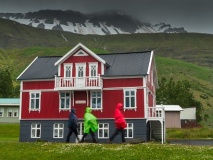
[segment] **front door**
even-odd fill
[[[85,78],[86,80],[85,75],[86,75],[85,72],[86,68],[86,64],[77,64],[76,67],[76,87],[85,87]]]

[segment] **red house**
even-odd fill
[[[123,111],[127,122],[127,127],[125,133],[126,140],[138,139],[147,141],[153,138],[160,133],[162,141],[162,143],[165,139],[164,115],[162,110],[156,109],[156,96],[157,78],[156,69],[153,51],[105,54],[96,54],[82,44],[78,44],[71,50],[63,56],[50,56],[36,57],[32,62],[16,79],[21,81],[20,102],[20,142],[43,140],[54,142],[65,142],[66,136],[68,130],[67,125],[68,117],[72,107],[76,108],[79,121],[79,136],[83,135],[83,117],[86,106],[91,106],[93,113],[98,119],[99,127],[96,137],[99,142],[106,142],[114,130],[114,120],[113,116],[115,107],[118,102],[123,103],[124,107]],[[113,142],[120,142],[120,136],[117,136]],[[90,135],[86,137],[90,140]]]

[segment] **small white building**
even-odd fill
[[[181,122],[180,115],[183,110],[179,105],[163,105],[165,112],[165,124],[166,128],[181,128]],[[162,107],[162,105],[156,105],[156,107]]]
[[[191,107],[193,108],[184,108],[184,110],[180,113],[181,125],[182,128],[189,127],[195,127],[197,126],[196,119],[196,107]]]

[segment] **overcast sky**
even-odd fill
[[[88,13],[100,11],[113,10],[117,10],[124,11],[126,14],[131,15],[142,21],[151,22],[149,23],[154,24],[160,22],[164,22],[170,24],[174,27],[184,27],[187,31],[203,33],[209,33],[213,34],[213,0],[0,0],[0,12],[3,13],[7,12],[12,13],[23,13],[30,12],[47,9],[51,9],[70,10],[78,11],[84,13]]]

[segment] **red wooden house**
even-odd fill
[[[69,114],[72,107],[76,108],[79,121],[79,136],[83,135],[83,117],[86,106],[91,106],[93,113],[98,119],[99,129],[96,135],[99,142],[106,142],[114,130],[114,118],[113,118],[115,106],[119,102],[123,103],[124,107],[123,111],[127,122],[127,126],[125,136],[127,140],[139,139],[147,141],[158,135],[160,130],[162,142],[165,140],[165,131],[163,113],[156,110],[155,97],[157,82],[157,78],[156,69],[153,51],[105,54],[96,54],[82,44],[78,44],[71,50],[63,56],[39,57],[35,58],[31,64],[21,73],[17,79],[21,81],[20,102],[20,142],[43,140],[55,142],[65,142],[67,131],[68,133],[67,123]],[[120,143],[120,136],[117,136],[114,141]],[[88,140],[91,137],[87,136]]]

